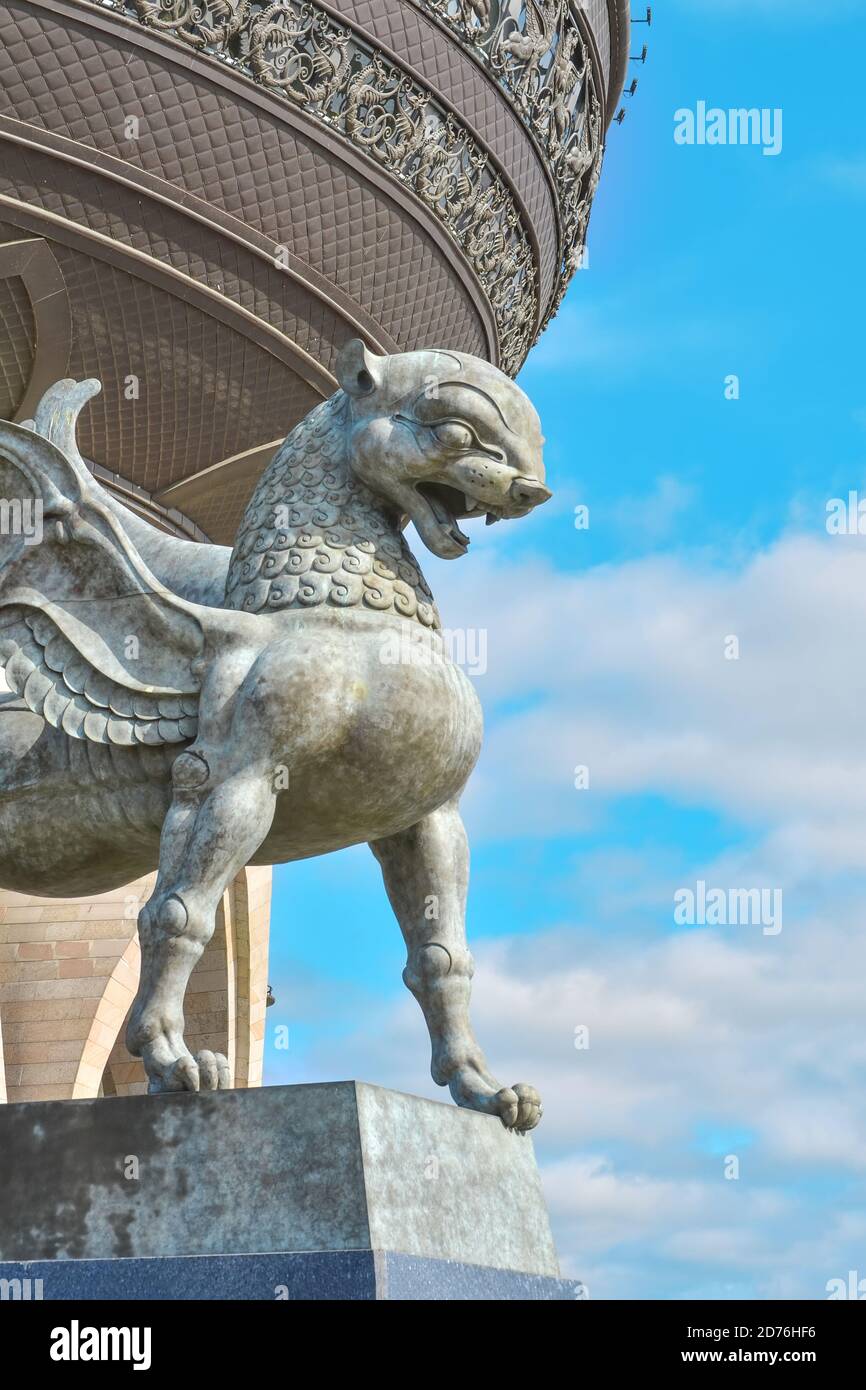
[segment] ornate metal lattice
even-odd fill
[[[539,313],[536,265],[529,235],[511,187],[470,130],[438,102],[432,92],[360,36],[310,0],[277,0],[269,6],[256,0],[109,0],[110,6],[234,66],[341,134],[404,183],[430,208],[469,261],[488,298],[497,326],[501,364],[506,371],[516,372],[535,337]]]
[[[603,117],[597,76],[572,0],[413,0],[416,5],[437,18],[500,86],[530,132],[555,186],[561,225],[558,283],[540,326],[536,268],[529,236],[510,186],[470,130],[440,104],[428,88],[311,0],[102,0],[106,4],[238,68],[344,135],[413,190],[431,209],[471,263],[484,288],[497,323],[502,367],[515,372],[540,330],[556,310],[584,254],[587,226],[603,158]]]
[[[545,317],[545,324],[558,308],[570,280],[583,258],[590,209],[600,176],[604,150],[602,110],[597,75],[578,20],[574,0],[412,0],[421,9],[435,15],[498,82],[532,134],[541,151],[555,185],[562,224],[561,255],[559,285]]]

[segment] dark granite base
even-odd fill
[[[368,1250],[362,1251],[216,1255],[184,1257],[59,1260],[0,1263],[0,1299],[41,1296],[44,1301],[137,1300],[356,1301],[360,1300],[419,1301],[559,1301],[581,1299],[584,1287],[578,1282],[450,1261]]]

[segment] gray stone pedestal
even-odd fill
[[[568,1299],[580,1297],[580,1285],[561,1280],[530,1138],[506,1132],[496,1119],[354,1081],[209,1093],[0,1106],[0,1279],[30,1281],[30,1295],[52,1298],[335,1299]]]

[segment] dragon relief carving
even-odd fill
[[[42,519],[42,538],[0,534],[0,661],[10,693],[0,695],[0,887],[59,897],[107,892],[159,867],[155,889],[137,920],[143,964],[126,1043],[144,1062],[151,1092],[230,1087],[228,1061],[209,1051],[193,1057],[184,1041],[184,996],[191,971],[209,942],[224,888],[247,863],[286,863],[367,842],[377,859],[408,948],[404,980],[421,1005],[430,1032],[433,1076],[463,1106],[499,1116],[510,1129],[531,1129],[542,1112],[532,1086],[502,1086],[490,1071],[470,1024],[471,961],[464,934],[469,851],[457,803],[480,751],[482,717],[473,687],[445,650],[433,597],[402,533],[410,518],[422,542],[438,557],[458,560],[470,547],[461,520],[523,518],[551,495],[544,483],[540,422],[528,399],[508,376],[484,361],[444,349],[378,357],[354,339],[335,364],[340,389],[291,431],[254,490],[233,549],[171,538],[128,510],[98,484],[77,450],[75,421],[100,383],[59,381],[24,425],[0,421],[0,495],[27,497]],[[439,908],[434,921],[424,909],[433,893]]]
[[[130,0],[129,8],[145,23],[164,32],[171,33],[194,47],[224,49],[241,32],[255,0]]]
[[[561,3],[548,6],[527,0],[519,18],[505,11],[495,32],[491,46],[491,64],[528,110],[532,109],[534,100],[544,80],[541,63],[556,51],[555,39],[558,35],[562,9]]]
[[[562,229],[559,281],[538,332],[542,331],[559,307],[572,276],[583,262],[586,234],[592,202],[599,181],[603,156],[603,129],[599,84],[572,0],[493,0],[481,14],[451,0],[414,0],[419,7],[435,15],[502,86],[541,149],[556,188]]]
[[[430,136],[430,125],[425,118],[430,102],[430,94],[423,92],[406,76],[394,71],[388,72],[384,60],[375,54],[364,67],[353,75],[347,86],[344,125],[348,137],[387,166],[404,169],[407,160],[414,159],[421,146]]]
[[[278,2],[258,12],[253,24],[245,23],[240,29],[240,52],[258,81],[282,92],[297,104],[311,108],[322,108],[344,83],[351,62],[350,33],[333,27],[321,11],[296,9]]]

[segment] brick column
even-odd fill
[[[125,1052],[125,1021],[137,987],[140,960],[135,925],[139,906],[148,897],[155,879],[152,875],[112,892],[88,899],[56,900],[0,891],[0,1098],[12,1101],[78,1098],[135,1093],[147,1089],[142,1064]],[[213,938],[192,975],[186,1001],[187,1041],[193,1052],[205,1047],[225,1052],[233,1066],[236,1086],[260,1085],[262,1073],[271,869],[248,868],[240,873],[224,897]]]

